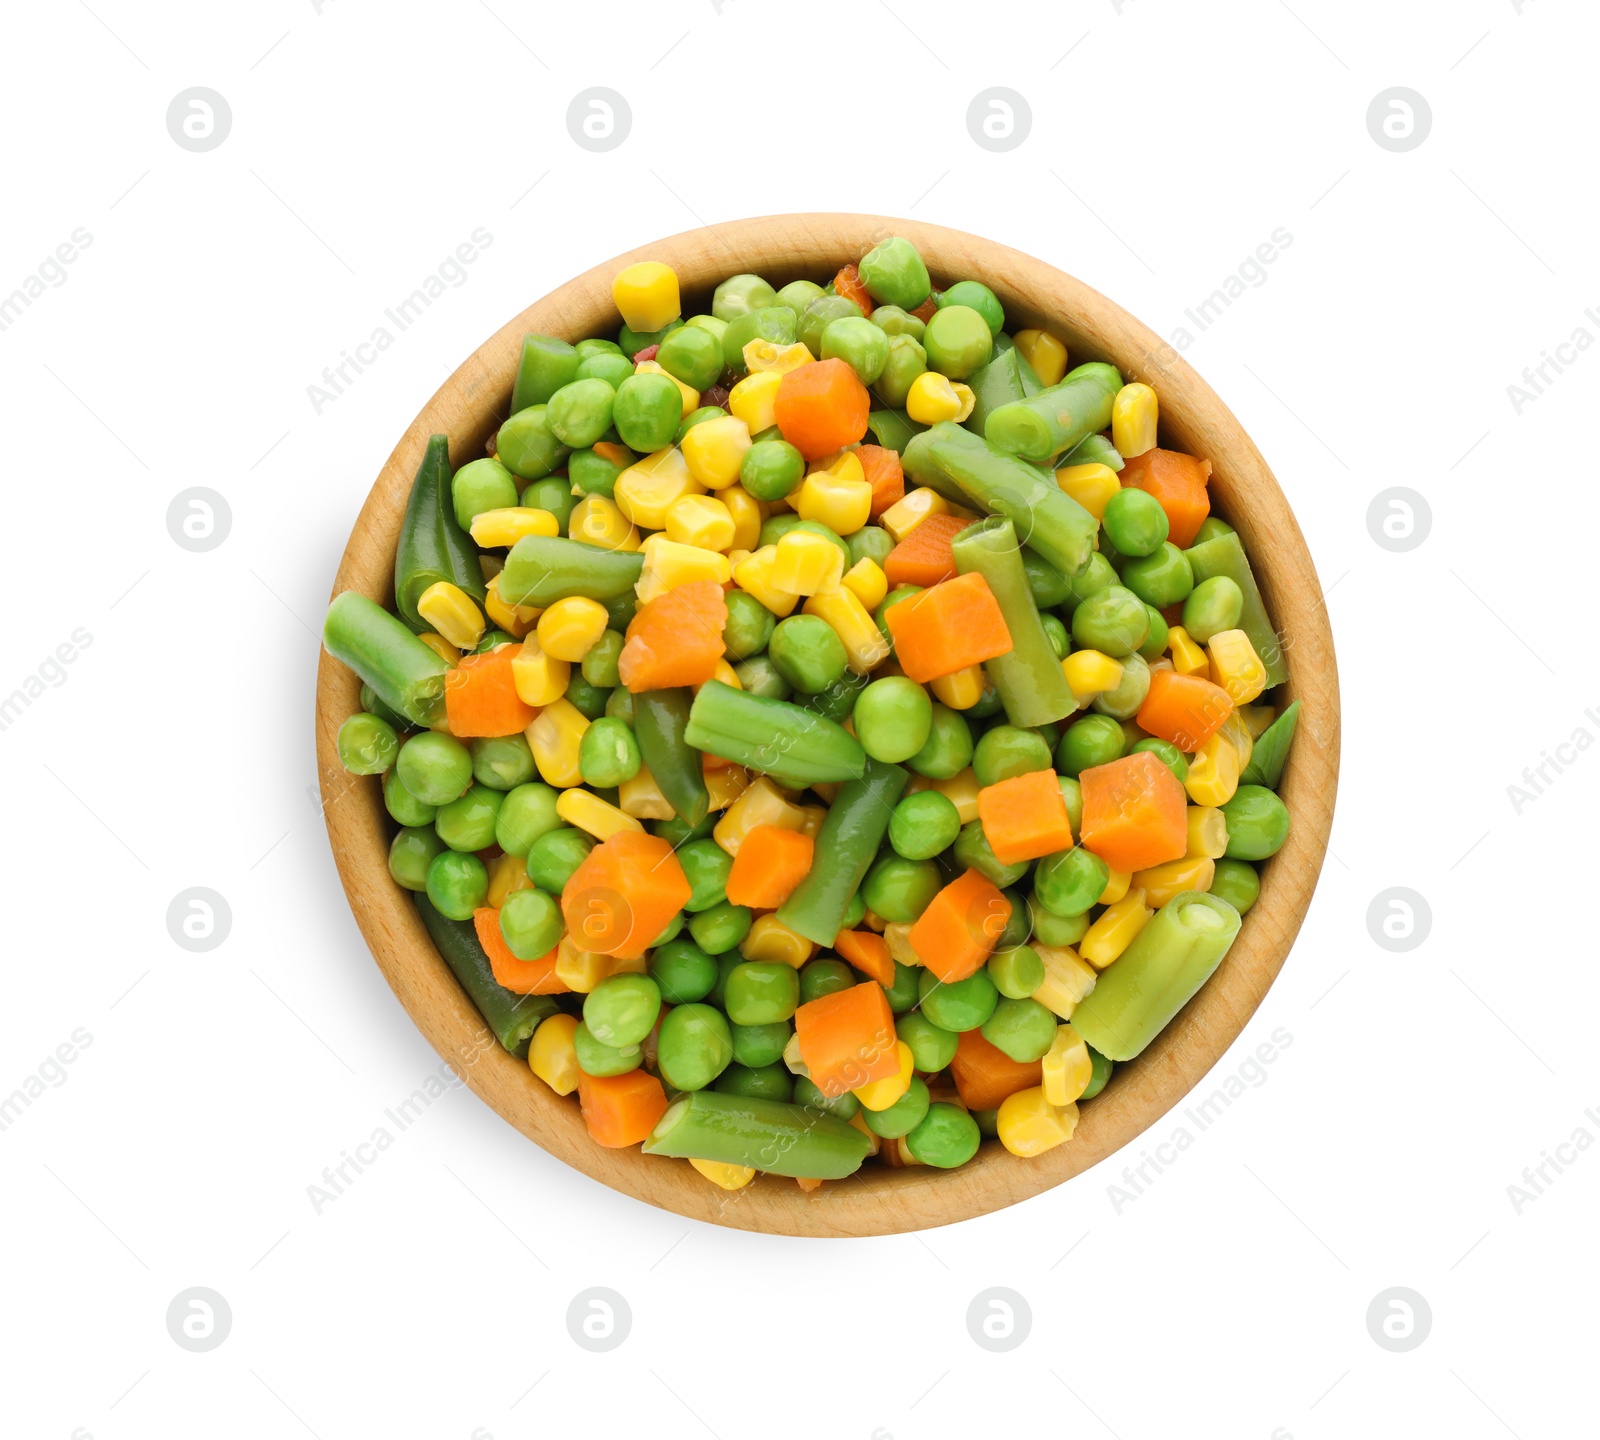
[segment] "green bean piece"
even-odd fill
[[[490,961],[478,941],[473,924],[453,921],[441,913],[425,894],[415,896],[418,911],[437,949],[503,1049],[520,1058],[525,1058],[530,1038],[542,1020],[557,1012],[558,1005],[552,996],[517,995],[495,982]]]
[[[1123,381],[1118,371],[1111,366],[1094,361],[1070,371],[1058,385],[1042,390],[1028,399],[1001,406],[989,415],[984,437],[999,450],[1039,463],[1077,447],[1088,435],[1104,429],[1110,424],[1112,402]]]
[[[811,1179],[841,1179],[857,1171],[872,1145],[869,1137],[838,1118],[799,1105],[702,1089],[674,1100],[641,1147],[645,1154],[701,1159],[754,1168],[770,1174]]]
[[[866,770],[867,757],[859,742],[839,725],[789,702],[769,699],[710,680],[702,686],[693,700],[685,737],[690,746],[771,775],[790,788],[804,788],[817,781],[859,780]]]
[[[457,519],[451,492],[451,476],[447,435],[434,435],[429,439],[410,492],[395,557],[395,600],[398,613],[414,632],[432,629],[416,610],[417,601],[430,586],[442,580],[458,586],[482,606],[486,592],[476,548]],[[385,695],[386,703],[395,704]]]
[[[573,380],[583,357],[579,350],[566,341],[547,335],[529,334],[524,337],[521,354],[512,394],[511,411],[515,413],[530,407],[546,403],[556,391]]]
[[[1023,354],[1013,346],[996,354],[967,377],[967,383],[974,393],[974,407],[970,415],[961,424],[975,435],[982,436],[988,416],[1003,405],[1023,401],[1038,393],[1045,387]]]
[[[1278,788],[1295,734],[1302,702],[1296,700],[1290,704],[1254,742],[1251,758],[1240,778],[1240,784],[1259,785],[1274,790]]]
[[[1071,451],[1057,462],[1057,469],[1092,463],[1104,464],[1119,473],[1124,467],[1125,462],[1108,436],[1098,433],[1087,436]]]
[[[360,710],[372,714],[383,720],[398,732],[407,728],[411,722],[381,700],[368,684],[363,681],[359,693]]]
[[[1198,543],[1185,552],[1197,582],[1224,574],[1239,586],[1243,599],[1239,623],[1265,668],[1267,689],[1281,684],[1289,677],[1284,648],[1270,622],[1250,565],[1237,534],[1228,532]]]
[[[631,600],[643,567],[644,554],[603,548],[560,537],[526,536],[510,549],[499,577],[499,592],[505,604],[546,607],[558,599],[579,595],[606,603],[623,597]]]
[[[709,800],[700,757],[687,735],[691,713],[691,695],[685,688],[640,692],[634,695],[634,730],[644,764],[664,796],[680,818],[693,827],[707,817]]]
[[[895,408],[871,410],[868,420],[868,429],[879,445],[902,454],[914,436],[928,428],[910,420],[903,410]]]

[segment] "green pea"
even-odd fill
[[[497,791],[508,792],[532,780],[537,772],[531,750],[522,734],[504,736],[474,738],[469,743],[475,781]]]
[[[1259,861],[1276,853],[1288,838],[1291,817],[1284,803],[1274,791],[1262,785],[1246,784],[1238,786],[1232,798],[1221,807],[1227,822],[1228,845],[1225,854],[1230,860]]]
[[[515,638],[504,631],[497,629],[489,629],[484,631],[472,653],[479,654],[489,653],[502,645],[518,643]]]
[[[864,559],[870,559],[881,568],[894,548],[896,542],[886,530],[877,525],[866,525],[844,538],[849,554],[851,567]]]
[[[709,994],[717,979],[717,965],[715,960],[689,941],[675,939],[657,943],[648,957],[648,974],[655,980],[663,1000],[670,1005],[678,1006],[702,1000]]]
[[[863,882],[862,892],[869,910],[889,923],[911,923],[918,919],[942,886],[939,869],[931,860],[911,861],[890,853],[881,856],[872,866]]]
[[[456,472],[451,482],[451,495],[456,520],[463,530],[468,530],[476,516],[488,510],[515,507],[518,503],[518,490],[512,473],[496,459],[485,457],[467,463]]]
[[[716,288],[713,295],[712,313],[715,318],[730,323],[741,316],[776,303],[777,297],[773,287],[762,277],[749,273],[741,273],[723,280]]]
[[[723,347],[718,338],[701,326],[686,326],[667,336],[661,343],[656,359],[663,369],[693,390],[703,391],[717,381],[724,367]]]
[[[1080,846],[1043,858],[1035,869],[1033,896],[1043,908],[1060,917],[1073,917],[1084,913],[1098,902],[1110,879],[1109,867],[1099,856]]]
[[[1168,537],[1169,523],[1165,512],[1156,498],[1144,490],[1130,486],[1115,492],[1105,506],[1102,523],[1115,548],[1126,557],[1145,557],[1155,552]]]
[[[1133,744],[1128,753],[1145,752],[1153,753],[1169,768],[1181,784],[1186,780],[1188,771],[1187,760],[1178,747],[1165,740],[1153,737],[1146,737]]]
[[[1051,768],[1050,747],[1040,735],[1033,730],[1002,724],[988,729],[977,741],[972,760],[972,766],[980,787],[986,787],[1016,776]]]
[[[585,998],[582,1006],[583,1022],[595,1039],[614,1048],[624,1048],[641,1043],[655,1026],[661,1007],[661,996],[656,982],[647,975],[621,974],[602,979]],[[538,891],[521,891],[519,895],[539,895]]]
[[[825,690],[839,680],[847,668],[848,656],[842,641],[830,625],[817,615],[792,615],[776,624],[769,643],[768,653],[784,678],[794,689],[807,694],[814,694]]]
[[[744,659],[765,649],[775,624],[775,616],[753,596],[741,590],[733,590],[726,595],[728,619],[723,632],[723,641],[726,654],[732,660]]]
[[[1190,546],[1202,544],[1206,541],[1223,535],[1235,533],[1234,527],[1215,515],[1210,515],[1201,523]]]
[[[686,322],[686,328],[703,328],[711,334],[720,342],[729,322],[707,313],[690,316]]]
[[[919,981],[920,1006],[923,1014],[936,1025],[953,1032],[963,1032],[979,1028],[990,1018],[999,1000],[999,993],[985,970],[981,968],[972,975],[956,983],[943,983],[930,971],[924,970]]]
[[[788,1019],[764,1024],[731,1026],[735,1062],[750,1068],[757,1069],[779,1062],[793,1034],[793,1025]]]
[[[714,956],[718,971],[716,982],[706,998],[708,1003],[721,1008],[724,1003],[724,992],[727,978],[738,964],[743,963],[743,956],[734,950]],[[733,1027],[736,1033],[739,1027]]]
[[[972,1159],[977,1152],[982,1138],[977,1123],[964,1108],[945,1102],[933,1102],[922,1121],[904,1137],[902,1142],[913,1157],[924,1164],[938,1168],[956,1168]]]
[[[804,344],[813,356],[821,359],[821,337],[827,326],[837,319],[863,315],[860,307],[853,301],[844,296],[824,294],[813,300],[801,314],[797,330],[797,339]]]
[[[1053,652],[1058,660],[1064,659],[1071,649],[1070,636],[1064,623],[1055,614],[1041,613],[1040,619]]]
[[[375,715],[363,712],[352,716],[343,722],[338,733],[337,747],[341,763],[348,772],[359,775],[380,774],[394,764],[400,748],[400,743],[394,727]]]
[[[683,904],[686,911],[694,915],[726,900],[726,884],[733,863],[732,857],[711,839],[699,839],[682,846],[676,852],[679,863],[691,887],[691,898]]]
[[[808,279],[800,279],[788,283],[777,291],[776,303],[787,306],[795,311],[797,315],[802,314],[810,303],[825,293],[823,287]]]
[[[836,1097],[828,1097],[807,1076],[796,1076],[793,1083],[793,1103],[848,1121],[862,1109],[856,1095],[848,1091]]]
[[[517,958],[530,961],[546,956],[555,948],[564,932],[564,924],[559,902],[551,895],[536,888],[527,888],[513,892],[504,899],[499,914],[499,924],[505,944]]]
[[[1078,777],[1083,770],[1106,764],[1123,756],[1125,739],[1119,723],[1109,716],[1091,715],[1072,724],[1064,735],[1056,755],[1056,767],[1059,772],[1073,778]]]
[[[970,727],[962,715],[939,703],[933,703],[929,734],[923,746],[906,761],[908,767],[918,774],[934,780],[949,779],[961,773],[972,761],[974,745]]]
[[[696,408],[683,417],[675,433],[673,443],[680,446],[687,432],[698,425],[714,419],[727,418],[729,413],[720,406],[704,405]]]
[[[755,1068],[736,1063],[729,1065],[711,1086],[715,1091],[751,1098],[774,1100],[787,1103],[791,1101],[793,1078],[785,1066],[778,1062]]]
[[[1215,871],[1209,893],[1233,906],[1241,916],[1247,913],[1258,897],[1260,886],[1259,874],[1252,864],[1241,859],[1224,858],[1215,861]]]
[[[585,784],[594,787],[609,788],[618,786],[637,775],[642,763],[639,747],[632,728],[623,721],[603,715],[592,723],[584,733],[579,748],[579,772]]]
[[[755,499],[771,502],[783,499],[801,483],[805,470],[805,462],[798,449],[781,438],[753,443],[743,456],[740,469],[740,483]]]
[[[1034,949],[1024,943],[1009,948],[996,950],[991,956],[987,965],[988,972],[1002,997],[1015,1000],[1032,996],[1046,978],[1042,960]]]
[[[954,844],[953,857],[958,867],[974,869],[1002,889],[1015,883],[1025,875],[1029,867],[1029,862],[1002,864],[995,856],[980,820],[973,820],[962,827]]]
[[[1169,627],[1162,613],[1146,603],[1146,611],[1149,624],[1149,632],[1145,642],[1136,653],[1147,662],[1152,664],[1164,654],[1169,642]]]
[[[823,359],[839,358],[849,365],[863,385],[870,385],[877,381],[887,361],[890,344],[890,337],[867,318],[858,315],[843,317],[832,322],[821,333],[821,355]]]
[[[635,451],[648,454],[672,443],[682,413],[682,396],[675,382],[664,374],[648,372],[628,377],[616,391],[613,412],[615,426],[623,443]]]
[[[1008,998],[1001,998],[990,1018],[981,1028],[984,1038],[1014,1061],[1025,1064],[1040,1060],[1049,1049],[1054,1040],[1058,1024],[1057,1017],[1040,1002],[1031,998]]]
[[[1065,604],[1072,595],[1072,579],[1030,548],[1024,547],[1021,552],[1030,594],[1037,608],[1043,611]]]
[[[521,508],[537,509],[545,511],[555,517],[560,535],[566,535],[571,512],[576,502],[568,479],[560,476],[550,476],[536,479],[525,488],[521,497]]]
[[[903,676],[889,676],[869,683],[857,699],[853,714],[857,737],[869,756],[884,763],[897,763],[908,760],[922,750],[930,739],[934,707],[924,687]]]
[[[757,654],[733,666],[742,690],[770,699],[787,700],[791,693],[791,688],[768,654]]]
[[[839,927],[841,931],[858,928],[862,922],[866,909],[865,902],[858,888],[852,895],[846,909],[844,917]]]
[[[607,629],[585,655],[581,664],[581,670],[585,681],[596,688],[609,689],[616,687],[620,682],[618,663],[625,641],[624,634],[614,629]]]
[[[420,800],[405,788],[398,776],[397,768],[391,767],[383,776],[382,786],[385,808],[398,825],[409,827],[431,826],[437,813],[437,807]]]
[[[595,1038],[586,1024],[580,1022],[574,1033],[573,1040],[578,1066],[583,1073],[595,1077],[608,1077],[628,1073],[639,1068],[642,1063],[642,1047],[637,1044],[625,1047],[609,1046]]]
[[[1026,944],[1032,936],[1032,925],[1026,902],[1027,897],[1016,885],[1002,888],[1002,894],[1010,908],[1004,927],[996,938],[995,946],[996,950],[1011,949]]]
[[[363,682],[359,691],[359,702],[361,711],[372,714],[391,726],[397,733],[410,727],[411,722],[393,710],[379,699],[367,684]]]
[[[701,839],[710,836],[721,816],[713,811],[691,827],[677,816],[651,822],[652,833],[667,840],[675,849],[688,841]]]
[[[622,354],[621,348],[616,342],[598,337],[592,337],[578,341],[573,348],[580,364],[592,356],[606,354],[618,355]],[[544,339],[548,345],[548,337],[526,337],[530,339]],[[565,342],[554,342],[559,345]]]
[[[863,287],[879,305],[911,310],[923,304],[930,294],[931,286],[927,268],[914,244],[903,237],[891,236],[879,242],[859,260],[858,269]]]
[[[981,1138],[994,1139],[998,1137],[998,1108],[986,1110],[972,1111],[971,1115],[980,1132]]]
[[[852,988],[858,983],[854,972],[846,962],[837,959],[819,958],[809,962],[799,970],[799,987],[800,1002],[804,1004],[833,993]]]
[[[1120,658],[1130,655],[1146,641],[1149,626],[1145,603],[1131,591],[1121,586],[1111,586],[1082,602],[1073,612],[1072,635],[1077,646],[1098,650],[1109,656]]]
[[[487,896],[488,878],[485,864],[475,854],[446,849],[437,854],[429,864],[424,887],[430,901],[447,918],[458,921],[470,920],[475,910],[483,905]]]
[[[588,720],[597,721],[604,715],[610,692],[590,684],[579,667],[571,673],[564,697]]]
[[[552,894],[559,895],[572,875],[587,857],[595,842],[588,834],[573,827],[563,825],[545,832],[532,842],[527,852],[526,865],[528,876],[538,888]]]
[[[496,820],[504,798],[502,793],[480,784],[472,784],[462,795],[440,807],[435,820],[435,828],[441,840],[453,850],[471,852],[482,850],[495,843]]]
[[[795,341],[798,321],[797,313],[786,305],[774,304],[732,320],[725,331],[722,342],[722,356],[725,367],[741,378],[749,372],[743,352],[745,347],[753,340],[763,340],[779,346],[787,346]]]
[[[617,392],[604,379],[590,378],[573,381],[557,390],[547,402],[547,422],[552,432],[563,444],[574,448],[589,447],[604,437],[611,428],[613,407]]]
[[[663,1079],[677,1091],[691,1091],[704,1088],[725,1072],[734,1058],[734,1047],[727,1018],[713,1006],[697,1003],[676,1005],[662,1020],[657,1040],[657,1065]]]
[[[885,617],[892,606],[920,592],[922,587],[911,585],[896,586],[889,591],[874,614],[875,621],[884,637],[893,641]]]
[[[928,1087],[920,1077],[914,1075],[906,1092],[890,1106],[878,1111],[863,1107],[861,1113],[863,1123],[875,1134],[884,1138],[894,1138],[906,1135],[925,1119],[930,1101]]]
[[[1071,612],[1087,600],[1118,583],[1118,574],[1107,558],[1097,551],[1091,555],[1084,568],[1069,580],[1069,592],[1062,604],[1063,608]]]
[[[747,935],[753,922],[753,915],[749,908],[724,901],[692,916],[688,922],[689,931],[696,944],[709,954],[719,956],[737,947]]]
[[[548,423],[546,405],[538,404],[519,410],[503,423],[497,433],[495,445],[497,460],[515,476],[525,480],[539,479],[551,474],[566,461],[569,450],[554,434]]]
[[[675,318],[659,330],[644,332],[635,331],[625,324],[619,328],[617,341],[620,351],[630,358],[636,357],[641,351],[660,344],[669,335],[685,325],[681,318]]]
[[[895,304],[878,305],[873,311],[870,320],[892,338],[901,335],[906,335],[920,343],[925,335],[926,323],[920,318]]]
[[[596,353],[579,362],[575,379],[580,380],[593,379],[603,381],[614,390],[625,379],[634,373],[635,367],[630,359],[618,353]]]
[[[959,1035],[934,1023],[926,1014],[919,1010],[900,1015],[896,1022],[897,1039],[906,1044],[911,1051],[914,1069],[930,1075],[941,1071],[950,1064],[958,1048]]]
[[[724,1007],[730,1020],[741,1025],[768,1024],[790,1019],[800,1003],[799,973],[791,966],[781,962],[747,961],[734,967],[727,979],[724,989]]]
[[[453,736],[429,731],[414,735],[400,747],[394,766],[400,782],[409,793],[425,804],[443,805],[463,794],[472,782],[472,756],[466,746]]]
[[[1226,575],[1216,575],[1197,583],[1184,602],[1182,621],[1184,628],[1199,645],[1208,644],[1215,634],[1237,627],[1242,613],[1243,593],[1238,583]]]
[[[651,949],[669,944],[677,939],[684,927],[685,915],[681,910],[676,913],[659,934],[651,943]]]
[[[1121,659],[1122,673],[1117,685],[1110,690],[1096,694],[1091,703],[1091,709],[1120,721],[1130,720],[1144,704],[1150,685],[1150,666],[1141,654],[1136,651]]]
[[[1061,917],[1046,909],[1039,903],[1036,896],[1030,896],[1027,905],[1033,939],[1040,945],[1053,948],[1078,944],[1089,928],[1090,918],[1088,910],[1074,917]]]
[[[970,307],[978,312],[993,335],[999,336],[1005,329],[1004,311],[996,295],[988,286],[974,280],[964,280],[955,283],[946,290],[935,295],[935,303],[941,310],[951,306]]]
[[[956,805],[945,796],[934,790],[926,790],[904,797],[895,807],[889,823],[888,838],[895,852],[906,859],[915,861],[932,859],[954,843],[962,827]]]
[[[1059,724],[1052,722],[1047,722],[1030,728],[1039,735],[1046,745],[1048,751],[1053,753],[1063,733]]]
[[[554,808],[560,792],[541,782],[531,780],[516,786],[506,794],[497,816],[494,840],[504,852],[525,858],[534,840],[564,824]]]
[[[1066,802],[1072,831],[1075,835],[1081,833],[1083,809],[1081,786],[1077,778],[1064,774],[1058,774],[1058,785]]]
[[[878,397],[889,409],[898,410],[904,408],[912,383],[929,369],[927,350],[921,340],[908,334],[887,336],[883,363],[876,378],[875,390]]]
[[[929,364],[932,369],[954,380],[963,380],[987,362],[993,349],[993,332],[978,310],[961,303],[940,307],[927,324],[924,341]]]
[[[805,708],[826,718],[841,723],[852,714],[858,698],[869,682],[869,678],[847,670],[836,682],[825,690],[811,695],[802,695],[795,701]]]
[[[1121,584],[1146,604],[1159,610],[1184,600],[1194,587],[1192,566],[1186,554],[1168,540],[1149,556],[1125,561],[1121,569]]]
[[[390,875],[403,888],[413,891],[425,891],[427,874],[431,861],[446,848],[433,829],[425,827],[404,827],[396,832],[389,851],[388,864]]]
[[[1090,1082],[1079,1099],[1083,1101],[1092,1099],[1103,1091],[1112,1074],[1113,1062],[1092,1047],[1087,1047],[1091,1061],[1092,1068]]]
[[[892,1013],[898,1017],[912,1010],[918,999],[918,969],[894,960],[894,983],[884,990]]]

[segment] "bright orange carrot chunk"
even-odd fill
[[[910,312],[915,317],[922,320],[926,324],[937,311],[938,307],[932,293],[927,299]]]
[[[774,397],[774,416],[784,439],[796,446],[807,460],[822,459],[865,436],[871,403],[869,394],[848,364],[835,357],[793,368],[784,375]]]
[[[806,876],[812,865],[815,843],[811,836],[772,825],[757,825],[745,836],[736,855],[726,883],[727,899],[733,904],[771,910],[783,904]]]
[[[1086,769],[1079,776],[1083,805],[1080,843],[1107,863],[1112,870],[1127,873],[1141,870],[1184,857],[1187,843],[1186,791],[1169,768],[1151,752],[1137,752],[1106,764]]]
[[[1127,459],[1119,478],[1123,486],[1141,488],[1157,499],[1168,518],[1170,542],[1180,548],[1188,548],[1210,511],[1207,483],[1212,469],[1210,461],[1186,454],[1157,448]]]
[[[840,269],[836,274],[833,281],[836,293],[855,302],[866,316],[870,316],[875,308],[872,298],[865,288],[861,280],[858,266],[853,261]]]
[[[640,605],[626,633],[627,638],[617,664],[622,683],[632,692],[697,685],[711,678],[724,653],[723,631],[728,621],[724,587],[709,579],[680,585]]]
[[[996,859],[1003,865],[1017,864],[1070,848],[1074,844],[1066,803],[1054,769],[1018,775],[978,790],[978,811],[982,828]]]
[[[921,684],[1011,651],[1012,642],[1004,617],[984,577],[975,571],[913,594],[890,607],[886,614],[896,656],[905,675]],[[917,529],[932,523],[932,518]]]
[[[581,1113],[590,1136],[597,1144],[609,1148],[620,1148],[640,1143],[647,1137],[667,1108],[668,1102],[659,1080],[640,1068],[620,1075],[596,1078],[580,1072],[578,1086]]]
[[[1041,1084],[1042,1066],[1040,1061],[1024,1063],[1015,1061],[983,1037],[979,1029],[961,1032],[950,1070],[962,1102],[971,1110],[993,1110],[1012,1094]]]
[[[474,927],[479,942],[489,959],[494,978],[502,987],[515,993],[528,995],[565,993],[570,988],[554,975],[558,949],[554,948],[544,956],[532,961],[521,960],[512,953],[504,940],[499,921],[500,910],[490,907],[480,907],[473,912]]]
[[[513,657],[520,653],[517,646],[505,646],[489,653],[465,655],[446,674],[445,700],[447,720],[452,734],[459,738],[500,737],[521,733],[539,714],[538,708],[523,703],[516,690],[512,667]]]
[[[693,891],[670,844],[662,837],[624,829],[593,849],[568,880],[561,897],[564,921],[575,945],[583,950],[626,958],[640,957],[689,899]]]
[[[928,587],[956,576],[951,544],[952,538],[972,522],[949,514],[934,514],[922,521],[892,549],[884,563],[884,573],[891,587],[909,584]]]
[[[800,1006],[793,1017],[801,1058],[818,1088],[831,1097],[898,1073],[899,1057],[893,1018],[882,984],[869,980],[846,990],[834,992]]]
[[[895,968],[888,944],[882,936],[869,930],[843,931],[836,936],[833,947],[837,953],[855,968],[887,988],[894,984]]]
[[[1234,708],[1232,699],[1223,688],[1198,675],[1183,675],[1167,670],[1152,670],[1147,696],[1136,715],[1137,724],[1149,734],[1168,741],[1187,753],[1197,752],[1208,738],[1223,725]]]
[[[970,869],[939,891],[909,931],[908,938],[922,964],[944,983],[951,984],[967,978],[985,963],[1009,920],[1012,906],[1003,893],[977,870]]]
[[[855,453],[863,468],[865,478],[872,487],[871,518],[875,521],[889,508],[904,497],[905,491],[903,467],[898,453],[889,448],[870,444],[861,444]]]

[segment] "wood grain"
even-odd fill
[[[1161,338],[1097,292],[1035,258],[967,233],[905,220],[854,214],[799,214],[731,222],[673,236],[607,261],[532,304],[469,357],[421,411],[384,465],[355,524],[333,584],[391,604],[393,556],[409,487],[430,434],[448,433],[454,467],[478,457],[505,416],[523,334],[536,331],[576,339],[617,329],[609,280],[622,265],[646,258],[669,262],[680,276],[687,314],[707,307],[713,286],[729,273],[756,271],[778,285],[802,276],[823,280],[891,233],[916,243],[938,285],[978,277],[998,293],[1012,327],[1044,324],[1067,340],[1072,363],[1103,358],[1159,390],[1163,445],[1211,459],[1213,507],[1239,529],[1290,662],[1289,694],[1305,703],[1300,735],[1280,791],[1294,818],[1289,841],[1263,869],[1261,896],[1218,974],[1140,1058],[1119,1068],[1106,1094],[1086,1106],[1074,1141],[1033,1160],[1019,1160],[989,1141],[974,1161],[954,1172],[867,1166],[856,1176],[805,1196],[792,1181],[766,1177],[730,1196],[678,1161],[598,1148],[587,1138],[574,1100],[556,1097],[519,1062],[502,1051],[429,941],[408,894],[393,884],[386,869],[388,826],[377,780],[347,776],[337,761],[338,725],[358,708],[358,681],[324,652],[317,677],[316,732],[325,816],[334,855],[353,911],[381,971],[421,1031],[478,1095],[527,1137],[592,1178],[659,1207],[712,1223],[793,1236],[858,1236],[896,1233],[959,1221],[1016,1203],[1069,1179],[1133,1141],[1193,1089],[1240,1032],[1280,970],[1306,912],[1326,849],[1339,774],[1340,714],[1335,657],[1319,582],[1294,515],[1261,454],[1220,399]]]

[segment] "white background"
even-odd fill
[[[1506,1188],[1580,1126],[1600,1139],[1591,869],[1597,755],[1586,751],[1518,814],[1506,788],[1580,727],[1600,737],[1593,620],[1596,473],[1588,435],[1600,355],[1586,352],[1518,415],[1506,388],[1600,307],[1592,178],[1595,15],[1572,0],[1289,0],[1077,0],[1034,6],[672,0],[636,5],[92,2],[14,9],[6,21],[4,295],[81,226],[93,242],[0,337],[8,526],[0,695],[22,685],[78,626],[93,640],[0,737],[9,824],[0,1096],[82,1027],[93,1039],[0,1137],[5,1222],[0,1429],[17,1437],[502,1437],[554,1433],[920,1437],[1045,1433],[1092,1437],[1566,1436],[1589,1431],[1599,1154],[1587,1149],[1518,1213]],[[1344,682],[1344,770],[1331,851],[1308,922],[1281,978],[1207,1089],[1281,1026],[1293,1042],[1218,1122],[1120,1214],[1107,1193],[1131,1153],[1023,1206],[919,1237],[802,1243],[695,1225],[606,1191],[535,1149],[462,1089],[437,1103],[319,1216],[306,1189],[440,1065],[371,964],[338,885],[315,800],[311,716],[319,613],[356,510],[399,433],[449,371],[503,320],[576,271],[650,238],[733,216],[828,208],[908,215],[989,234],[1079,275],[1166,334],[1280,225],[1293,244],[1186,353],[1257,438],[1295,507],[1327,590]],[[319,416],[306,389],[480,225],[494,242],[417,324]],[[626,1296],[633,1330],[610,1354],[587,1354],[567,1337],[566,1305],[591,1285]],[[567,103],[594,84],[622,92],[634,118],[625,144],[595,155],[568,137]],[[968,1338],[966,1306],[991,1285],[1026,1296],[1033,1332],[1017,1350],[993,1355]],[[191,485],[219,490],[233,514],[226,543],[194,555],[168,538],[168,502]],[[968,137],[968,101],[997,84],[1027,97],[1033,128],[1022,146],[994,155]],[[193,1285],[224,1295],[233,1325],[220,1349],[190,1354],[168,1337],[167,1304]],[[218,149],[191,154],[168,136],[168,102],[197,84],[227,97],[233,126]],[[1419,148],[1393,154],[1368,134],[1368,102],[1397,84],[1427,97],[1433,128]],[[1425,1296],[1433,1323],[1420,1348],[1390,1354],[1368,1335],[1368,1303],[1394,1285]],[[193,885],[227,898],[232,933],[205,955],[168,938],[167,904]],[[1432,934],[1404,955],[1373,943],[1366,909],[1392,885],[1427,898]],[[1405,554],[1374,543],[1367,506],[1396,484],[1427,497],[1432,531]]]

